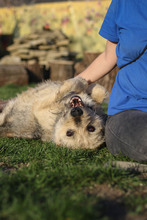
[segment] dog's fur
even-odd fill
[[[75,77],[77,78],[70,79],[63,82],[57,82],[47,81],[39,85],[35,88],[31,88],[19,95],[15,98],[4,104],[0,114],[0,137],[14,137],[36,139],[40,139],[47,142],[52,141],[58,145],[66,146],[70,148],[77,148],[94,149],[100,146],[104,141],[104,127],[105,115],[100,105],[106,96],[106,90],[101,86],[97,84],[91,84],[89,87],[85,80],[80,77]]]

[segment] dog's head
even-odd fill
[[[56,122],[53,134],[53,140],[57,145],[61,145],[66,146],[70,148],[77,148],[94,149],[100,146],[104,141],[104,117],[105,115],[100,106],[96,103],[87,95],[83,93],[82,95],[76,94],[72,95],[71,97],[66,100],[66,104],[64,110]]]

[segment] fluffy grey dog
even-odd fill
[[[31,88],[19,95],[15,98],[1,105],[0,122],[0,137],[13,137],[35,139],[40,139],[47,142],[51,141],[61,146],[65,146],[71,148],[77,148],[94,149],[100,146],[104,141],[104,132],[105,115],[100,105],[106,96],[107,94],[106,90],[98,84],[91,84],[89,87],[85,80],[77,76],[76,78],[70,79],[63,82],[57,82],[47,81],[38,85],[37,87]]]

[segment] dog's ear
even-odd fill
[[[90,95],[94,101],[96,101],[97,103],[101,103],[105,100],[104,99],[108,97],[109,95],[106,89],[102,86],[97,83],[94,84],[94,83],[90,85],[86,91],[88,95]]]

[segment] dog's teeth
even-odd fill
[[[72,107],[79,107],[77,106],[83,107],[83,105],[82,101],[80,97],[74,96],[76,97],[72,97],[70,101],[71,108]]]

